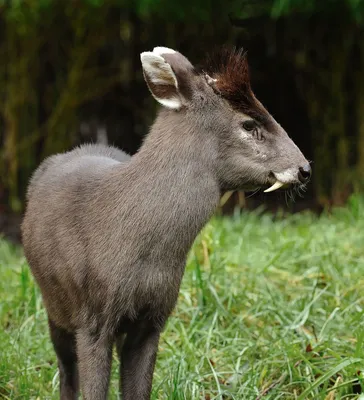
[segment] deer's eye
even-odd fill
[[[242,127],[247,131],[253,131],[257,126],[254,120],[247,120],[243,122]]]

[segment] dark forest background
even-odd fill
[[[308,158],[313,161],[313,179],[304,198],[286,202],[283,194],[257,194],[250,198],[238,194],[232,195],[226,206],[255,207],[262,203],[271,210],[280,207],[293,211],[309,208],[316,210],[343,204],[352,192],[364,189],[364,0],[158,0],[12,0],[0,1],[0,230],[17,235],[19,220],[24,209],[25,190],[29,177],[40,162],[48,155],[66,150],[85,141],[109,142],[132,154],[136,152],[153,119],[158,106],[149,93],[143,80],[139,54],[158,45],[178,49],[194,63],[201,61],[206,53],[223,44],[231,44],[248,50],[253,88],[259,98],[287,131]]]

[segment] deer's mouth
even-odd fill
[[[279,173],[271,172],[270,171],[269,178],[269,183],[271,186],[264,190],[265,193],[272,192],[281,188],[285,189],[291,187],[289,186],[295,185],[300,183],[298,179],[296,178],[297,174],[295,174],[293,169],[289,169]]]

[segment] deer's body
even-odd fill
[[[143,64],[146,80],[153,94],[163,105],[173,109],[161,111],[140,151],[131,158],[124,153],[111,147],[92,145],[83,146],[70,152],[50,157],[36,171],[29,186],[27,210],[22,228],[25,253],[42,293],[49,318],[50,332],[59,363],[61,399],[75,399],[78,395],[79,377],[84,398],[88,400],[101,400],[106,398],[110,371],[112,346],[116,342],[121,364],[120,374],[123,399],[145,400],[150,398],[152,377],[160,332],[176,303],[187,254],[196,236],[215,210],[222,190],[237,187],[263,185],[270,182],[271,167],[262,169],[259,176],[259,161],[267,163],[249,135],[240,133],[233,141],[226,127],[234,124],[233,118],[236,114],[224,100],[215,95],[210,86],[217,81],[209,77],[198,82],[197,75],[190,75],[191,87],[184,80],[191,71],[189,61],[179,54],[164,48],[167,52],[163,59],[159,53],[145,53]],[[290,157],[283,162],[278,156],[279,148],[273,153],[278,157],[276,178],[290,176],[293,166]],[[205,102],[195,98],[194,108],[184,105],[196,85],[205,85]],[[251,164],[240,171],[234,169],[241,165],[240,155],[247,156],[254,149],[257,165],[253,174]],[[299,151],[290,140],[293,161],[306,162]],[[239,150],[240,140],[245,139],[249,143],[248,149]],[[207,100],[210,99],[209,109],[212,115],[205,117]],[[173,64],[173,57],[177,57],[178,63]],[[215,129],[221,136],[210,133]],[[173,56],[169,64],[164,61]]]
[[[23,226],[24,235],[29,235],[25,250],[33,272],[42,287],[53,286],[43,296],[51,319],[61,327],[68,330],[75,330],[89,325],[95,315],[108,332],[123,330],[121,321],[125,319],[134,320],[144,314],[155,320],[157,324],[164,320],[175,305],[188,251],[196,236],[213,212],[219,199],[219,186],[201,160],[201,141],[191,135],[191,141],[176,128],[172,133],[176,152],[163,148],[165,141],[158,141],[159,131],[152,132],[142,150],[131,159],[121,151],[97,145],[87,145],[64,154],[53,156],[40,166],[29,188],[37,187],[36,195],[30,197],[27,209],[28,218]],[[38,219],[43,220],[38,232],[33,231]],[[181,144],[176,143],[180,137]]]

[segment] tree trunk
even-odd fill
[[[34,168],[35,162],[34,148],[29,147],[20,152],[18,146],[22,139],[27,137],[27,134],[37,127],[37,102],[34,84],[37,78],[38,64],[37,55],[39,40],[35,27],[29,27],[25,34],[18,32],[16,24],[8,22],[6,28],[6,51],[7,57],[5,90],[3,103],[1,107],[3,111],[4,121],[4,149],[2,167],[4,173],[2,179],[9,194],[9,203],[12,210],[17,212],[21,211],[25,182],[29,171]]]

